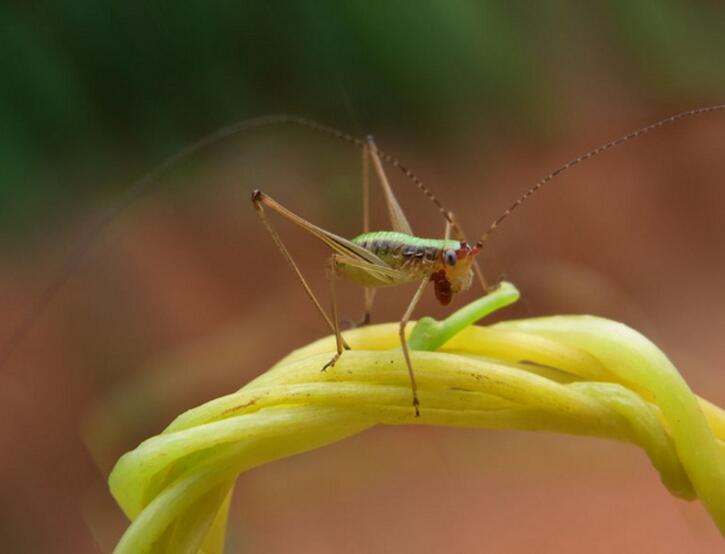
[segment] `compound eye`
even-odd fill
[[[457,256],[454,250],[447,250],[444,254],[444,261],[446,265],[453,266],[456,264],[457,260]]]

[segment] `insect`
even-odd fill
[[[419,401],[417,397],[415,377],[405,336],[405,328],[427,284],[432,282],[436,298],[446,306],[454,295],[469,289],[476,274],[484,293],[490,290],[477,261],[485,243],[507,217],[550,181],[565,171],[620,144],[687,117],[724,110],[725,104],[687,110],[660,120],[591,150],[562,165],[529,188],[496,219],[492,222],[475,243],[470,244],[453,216],[421,181],[397,159],[379,149],[371,138],[363,140],[319,123],[295,116],[274,115],[245,120],[221,129],[184,148],[134,183],[119,201],[97,219],[69,256],[59,274],[43,292],[0,350],[0,368],[4,367],[10,357],[73,274],[102,232],[128,207],[156,185],[162,175],[195,153],[227,138],[257,128],[281,124],[293,124],[327,134],[360,147],[363,153],[363,199],[364,225],[363,234],[348,240],[308,222],[261,191],[253,191],[252,200],[257,212],[282,254],[295,272],[308,295],[336,337],[336,353],[322,369],[332,368],[348,346],[341,335],[335,298],[335,278],[344,278],[363,287],[365,296],[365,314],[361,323],[369,323],[375,289],[418,281],[418,287],[400,321],[400,340],[410,379],[415,414],[419,416]],[[264,212],[264,208],[269,208],[305,229],[329,246],[333,252],[329,261],[329,278],[333,314],[327,315]],[[435,204],[446,221],[443,239],[423,238],[415,236],[391,188],[382,163],[391,165],[403,173]],[[369,165],[371,161],[383,189],[392,227],[391,231],[369,231]]]
[[[420,415],[416,382],[405,333],[407,324],[427,285],[432,281],[437,300],[443,305],[448,305],[454,295],[470,288],[476,271],[484,293],[490,290],[476,259],[485,242],[506,218],[537,191],[561,173],[582,162],[625,142],[685,117],[725,109],[725,104],[690,110],[661,120],[611,141],[580,156],[561,166],[546,176],[523,194],[487,228],[475,244],[469,244],[454,217],[422,183],[394,159],[386,155],[389,161],[401,168],[436,205],[447,222],[443,239],[425,238],[415,236],[393,192],[383,168],[380,154],[372,138],[368,137],[363,145],[363,161],[364,233],[348,240],[315,225],[294,213],[260,190],[252,192],[252,203],[267,230],[336,338],[336,352],[321,370],[333,367],[348,347],[341,335],[335,293],[335,280],[340,277],[365,288],[365,314],[361,323],[368,323],[375,289],[417,282],[419,284],[400,321],[399,336],[411,384],[412,401],[416,416]],[[269,208],[321,240],[333,251],[328,261],[328,277],[332,307],[331,318],[324,310],[279,236],[266,217],[264,208]],[[368,161],[372,162],[383,190],[393,231],[369,231],[369,204]]]
[[[448,305],[454,294],[467,290],[471,286],[475,269],[485,293],[489,288],[475,259],[481,248],[480,242],[472,246],[467,243],[451,212],[446,211],[434,195],[418,180],[418,185],[439,207],[446,220],[444,238],[440,239],[416,237],[394,194],[384,170],[378,150],[372,138],[368,137],[363,147],[363,162],[364,232],[350,241],[313,224],[287,209],[262,191],[256,189],[252,194],[252,201],[257,213],[279,249],[295,273],[318,310],[336,337],[336,354],[322,367],[323,371],[335,365],[345,349],[349,348],[342,337],[339,324],[335,291],[335,280],[342,278],[362,286],[365,291],[365,311],[361,324],[369,323],[375,289],[411,283],[420,283],[400,322],[399,336],[410,379],[415,413],[419,416],[419,403],[415,378],[405,335],[406,326],[428,282],[433,282],[436,297],[441,304]],[[270,208],[324,242],[333,252],[329,259],[327,272],[332,302],[332,316],[328,316],[308,284],[283,242],[266,217],[264,208]],[[392,231],[369,231],[369,177],[368,165],[371,160],[376,170],[387,204]],[[452,231],[457,237],[451,238]]]

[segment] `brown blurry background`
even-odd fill
[[[400,158],[429,185],[475,237],[524,190],[565,160],[664,116],[725,99],[723,9],[716,3],[692,4],[671,0],[654,7],[614,1],[589,8],[573,1],[519,8],[502,1],[383,5],[284,2],[272,10],[263,3],[100,7],[89,1],[0,12],[4,49],[0,112],[5,120],[1,146],[0,344],[9,338],[95,220],[137,176],[201,135],[232,121],[271,112],[296,112],[358,134],[374,133],[380,147]],[[186,160],[110,226],[0,371],[0,537],[3,552],[110,552],[126,524],[104,483],[117,456],[159,431],[183,410],[238,388],[290,351],[327,332],[254,214],[248,196],[258,186],[307,219],[347,237],[361,232],[360,153],[347,145],[302,129],[276,128],[247,133]],[[228,552],[555,552],[719,552],[722,540],[701,505],[671,498],[642,452],[628,445],[551,434],[405,427],[374,429],[342,443],[254,470],[239,479],[229,527]],[[617,319],[647,334],[668,354],[697,393],[725,406],[721,344],[725,321],[725,207],[725,115],[717,114],[681,122],[601,156],[568,172],[504,223],[488,244],[483,260],[489,279],[507,278],[521,288],[523,299],[500,318],[585,312]],[[438,237],[444,228],[441,217],[413,185],[391,168],[389,174],[416,233]],[[325,296],[325,248],[281,220],[278,227],[315,289]],[[405,309],[410,289],[379,292],[374,321],[396,320]],[[340,286],[343,317],[357,318],[363,308],[360,290]],[[417,312],[444,317],[430,292]],[[375,228],[386,227],[380,194],[374,189]],[[456,299],[453,309],[476,297],[473,291]]]

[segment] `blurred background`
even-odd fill
[[[725,101],[725,8],[717,1],[511,3],[503,0],[404,2],[245,2],[105,3],[78,1],[16,4],[0,7],[0,344],[6,343],[88,234],[134,180],[200,136],[239,119],[278,112],[308,116],[356,135],[374,134],[380,147],[402,159],[458,215],[469,235],[476,236],[524,190],[566,160],[626,132],[685,109]],[[361,229],[360,153],[348,145],[306,130],[277,127],[244,133],[182,161],[99,235],[92,249],[0,369],[0,535],[5,552],[109,552],[127,524],[104,485],[118,455],[161,430],[181,411],[240,387],[288,352],[327,332],[248,203],[251,189],[260,187],[303,216],[343,236],[355,236]],[[229,552],[282,552],[599,551],[716,552],[722,541],[701,505],[670,498],[642,451],[622,444],[546,434],[405,427],[376,429],[336,445],[258,469],[241,476],[229,524]],[[524,299],[502,317],[587,312],[624,321],[646,334],[668,353],[695,391],[718,404],[725,404],[720,345],[725,327],[725,230],[725,115],[714,114],[680,122],[569,171],[505,222],[488,244],[483,260],[490,281],[505,277],[520,287]],[[388,172],[416,233],[439,237],[444,225],[433,206],[403,176]],[[325,248],[282,221],[279,230],[316,290],[325,295]],[[374,321],[398,320],[412,291],[379,292]],[[357,319],[363,307],[360,291],[341,285],[342,316]],[[417,313],[445,316],[430,292]],[[386,228],[381,197],[374,188],[375,228]],[[473,291],[456,299],[453,309],[476,297]]]

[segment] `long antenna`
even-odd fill
[[[688,117],[723,110],[725,109],[725,103],[712,106],[692,109],[660,120],[609,142],[586,153],[566,163],[547,175],[524,193],[506,210],[496,219],[482,235],[479,244],[483,244],[506,218],[538,191],[557,176],[580,163],[592,158],[621,144],[630,140],[646,134],[654,130]]]
[[[284,114],[274,114],[240,121],[220,129],[187,146],[165,160],[154,169],[140,178],[125,191],[117,202],[100,214],[76,243],[61,268],[57,277],[39,295],[19,324],[15,327],[7,341],[0,348],[0,369],[3,368],[16,349],[32,329],[39,318],[52,302],[81,264],[103,231],[108,227],[131,205],[156,185],[161,177],[187,158],[223,140],[253,129],[280,124],[291,124],[321,132],[361,148],[365,148],[365,141],[336,129],[306,118]],[[437,198],[423,183],[419,178],[396,158],[378,149],[379,156],[385,161],[395,167],[413,182],[436,206],[446,219],[450,222],[450,215]]]
[[[379,157],[384,161],[397,169],[410,180],[414,183],[419,190],[425,194],[428,199],[432,201],[440,213],[449,223],[453,223],[448,212],[441,202],[421,180],[397,158],[381,150],[376,145],[376,151]],[[355,145],[361,148],[365,148],[366,140],[360,139],[336,129],[309,119],[296,116],[281,116],[287,118],[285,122],[293,123],[303,127],[322,132],[337,138],[341,140]]]

